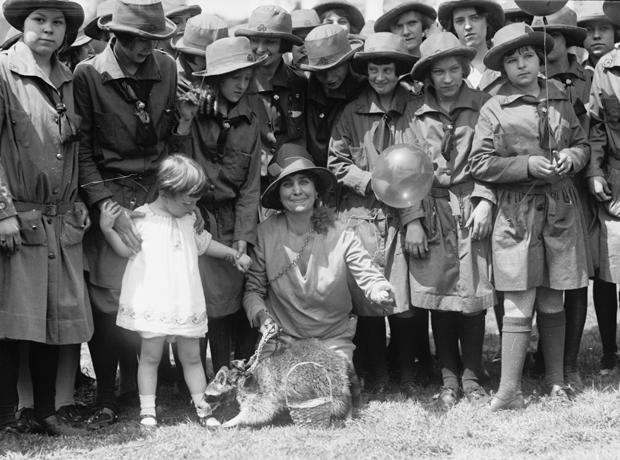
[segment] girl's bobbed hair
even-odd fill
[[[159,192],[170,196],[183,195],[187,195],[194,198],[201,196],[206,186],[207,178],[203,168],[195,161],[179,153],[176,153],[163,160],[158,169],[157,176],[157,187]]]

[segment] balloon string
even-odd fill
[[[548,133],[548,142],[549,160],[553,162],[553,157],[551,137],[552,136],[551,127],[549,123],[549,75],[548,70],[547,47],[547,20],[546,15],[543,19],[543,47],[545,80],[545,94],[546,122]]]

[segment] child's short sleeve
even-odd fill
[[[198,254],[201,255],[205,253],[212,239],[212,235],[208,231],[204,230],[200,233],[195,233],[195,238]]]

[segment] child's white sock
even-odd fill
[[[212,414],[212,410],[210,406],[206,401],[203,392],[198,394],[192,394],[191,397],[198,417],[201,418],[207,417]]]
[[[140,415],[147,415],[156,416],[155,406],[155,402],[156,396],[154,395],[145,395],[139,394],[140,404]]]

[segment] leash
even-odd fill
[[[245,372],[249,374],[253,374],[259,362],[259,358],[266,343],[270,340],[277,335],[277,327],[274,322],[267,330],[265,334],[261,338],[255,352],[248,361],[248,365]]]

